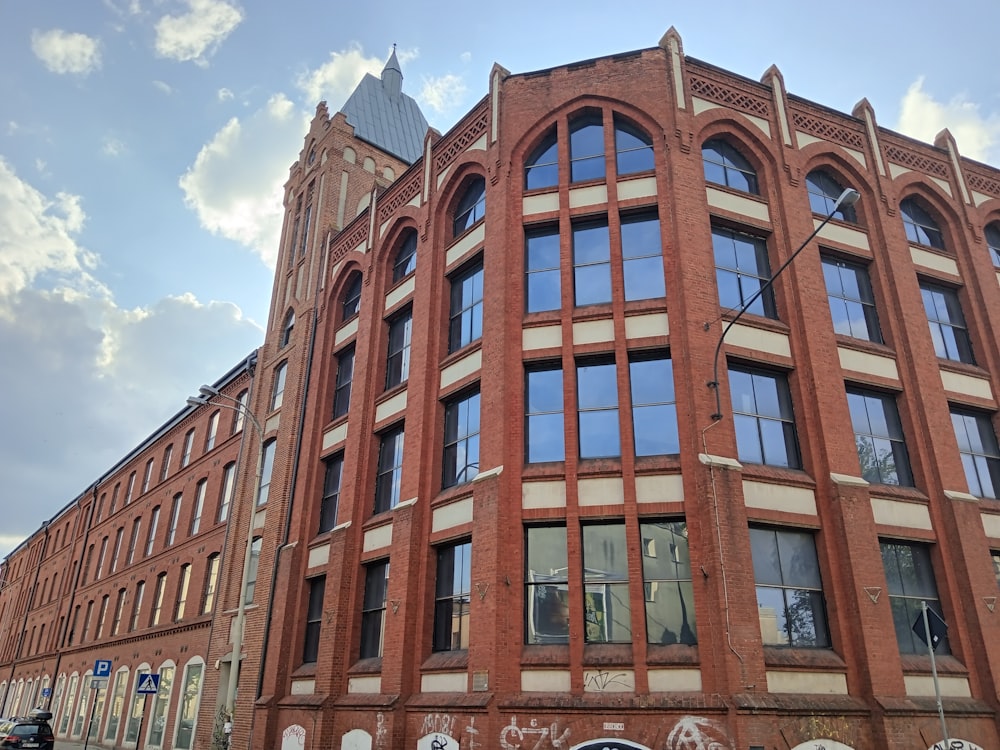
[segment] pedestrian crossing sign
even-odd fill
[[[160,676],[159,674],[148,673],[142,676],[139,681],[136,692],[139,694],[157,694]]]

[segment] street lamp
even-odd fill
[[[229,409],[242,415],[253,427],[258,439],[255,481],[247,527],[241,584],[232,637],[232,658],[227,688],[225,706],[231,717],[235,715],[235,698],[240,672],[240,663],[246,612],[246,594],[252,557],[251,552],[254,539],[255,502],[260,490],[263,464],[264,436],[263,427],[250,410],[241,400],[220,392],[218,388],[208,385],[202,385],[199,389],[200,396],[189,397],[186,402],[192,406],[204,406],[212,403],[214,399],[221,399],[232,403],[215,403],[216,406]]]
[[[713,379],[706,384],[715,391],[716,411],[711,416],[714,421],[722,420],[721,402],[719,388],[718,370],[721,347],[728,332],[754,302],[761,297],[764,292],[772,286],[774,281],[796,258],[839,210],[843,207],[851,206],[859,200],[860,196],[859,192],[852,188],[846,188],[842,192],[827,215],[806,239],[778,269],[750,298],[745,301],[736,314],[723,330],[716,345],[714,357]]]

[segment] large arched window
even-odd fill
[[[755,170],[742,154],[727,142],[717,138],[706,141],[702,147],[703,166],[706,181],[712,183],[754,194],[759,194],[758,180]]]
[[[346,321],[352,318],[358,314],[360,309],[360,302],[362,287],[362,273],[355,271],[349,278],[344,290],[342,301],[342,321]]]
[[[539,144],[526,161],[525,170],[525,189],[530,190],[554,187],[558,184],[558,155],[557,132],[554,127],[550,134]]]
[[[413,230],[407,230],[396,252],[393,269],[393,283],[397,282],[414,272],[416,265],[417,233]]]
[[[1000,222],[993,222],[985,227],[984,233],[994,267],[1000,268]]]
[[[295,321],[295,315],[293,310],[289,309],[286,315],[282,328],[279,346],[283,348],[289,344],[294,327]]]
[[[570,124],[570,182],[576,182],[601,179],[605,177],[604,143],[603,126],[600,112],[581,116],[573,120]]]
[[[617,172],[619,176],[646,171],[654,169],[654,158],[652,140],[642,129],[616,116],[614,121],[615,125],[615,142],[617,162]]]
[[[833,211],[835,205],[844,188],[840,183],[823,170],[814,170],[808,174],[806,179],[808,196],[812,212],[826,216],[832,214],[832,218],[856,224],[856,214],[853,206],[843,206]]]
[[[910,197],[900,202],[900,210],[906,234],[909,241],[941,249],[945,248],[943,236],[937,223],[931,216],[929,212],[919,204],[917,199]]]
[[[476,177],[469,182],[461,198],[455,208],[453,228],[453,236],[457,237],[485,217],[485,179],[481,177]]]

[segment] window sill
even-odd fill
[[[583,666],[631,666],[634,662],[632,643],[589,643],[584,646],[582,662]]]
[[[561,321],[561,308],[557,308],[550,310],[544,310],[533,312],[524,312],[523,322],[522,326],[526,328],[535,327],[541,327],[546,325],[559,324]]]
[[[315,676],[317,669],[315,661],[310,663],[304,663],[295,670],[294,670],[290,676],[293,679]]]
[[[776,318],[771,318],[755,314],[756,313],[746,312],[740,317],[740,323],[749,325],[749,326],[781,334],[789,335],[791,331],[789,325]],[[738,313],[738,309],[734,311],[728,309],[722,313],[722,319],[727,324],[736,318]]]
[[[913,654],[900,654],[904,674],[924,674],[931,673],[931,664],[929,656]],[[935,655],[935,665],[938,673],[953,675],[969,675],[968,669],[953,655]]]
[[[694,665],[700,663],[698,646],[694,644],[659,644],[649,643],[647,647],[647,664],[660,666],[669,665]]]
[[[459,242],[467,235],[474,231],[484,223],[485,217],[480,219],[458,234],[453,236],[445,249],[446,253],[451,247]]]
[[[896,358],[895,350],[885,343],[880,343],[869,340],[852,337],[844,334],[835,333],[835,338],[838,346],[877,356],[888,357],[894,359]]]
[[[624,307],[625,317],[644,314],[652,312],[667,312],[666,296],[657,297],[635,300],[625,300]]]
[[[461,483],[441,490],[438,494],[431,502],[431,507],[433,508],[450,503],[465,496],[472,496],[473,492],[473,480]]]
[[[568,644],[525,645],[522,651],[521,666],[569,666],[570,660],[569,645]]]
[[[385,389],[382,394],[378,395],[375,400],[375,405],[376,407],[382,403],[389,400],[400,393],[405,391],[408,385],[408,379],[396,384],[395,384]]]
[[[421,670],[430,672],[437,671],[453,671],[468,668],[468,649],[462,649],[460,650],[433,652],[421,665]]]
[[[637,475],[653,473],[660,473],[664,471],[671,473],[679,473],[681,470],[681,464],[679,454],[658,454],[660,455],[638,456],[635,457],[635,471]]]
[[[763,650],[765,663],[766,666],[842,671],[846,668],[846,662],[830,648],[808,648],[765,646]]]
[[[608,319],[612,317],[613,313],[613,303],[609,301],[582,305],[578,305],[574,302],[572,313],[573,322],[580,322],[598,319]]]
[[[582,477],[613,476],[617,477],[622,475],[622,461],[620,456],[614,457],[586,458],[580,458],[578,462],[578,475]]]
[[[909,501],[926,505],[929,501],[929,497],[916,487],[880,484],[873,483],[869,485],[869,494],[874,497],[889,498],[889,499]]]
[[[482,339],[481,337],[452,352],[450,352],[440,361],[440,367],[445,368],[482,348]]]
[[[522,468],[522,479],[564,479],[566,474],[565,467],[565,461],[551,461],[547,462],[525,463]]]
[[[939,369],[983,379],[989,379],[989,373],[981,367],[975,364],[942,358],[938,357],[938,361]]]
[[[768,482],[813,489],[817,488],[815,480],[803,470],[759,464],[745,463],[741,462],[743,466],[743,479],[756,479]]]
[[[382,672],[382,657],[369,657],[371,658],[361,659],[354,663],[347,671],[348,674],[356,674],[360,675],[379,674]]]

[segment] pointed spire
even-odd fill
[[[394,42],[392,51],[388,60],[386,63],[381,75],[383,86],[388,94],[392,97],[398,96],[401,90],[403,75],[396,54],[396,45]]]

